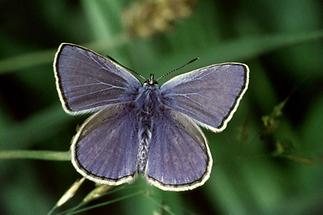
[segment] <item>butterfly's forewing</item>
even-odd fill
[[[185,114],[195,120],[199,124],[208,128],[215,132],[219,132],[225,128],[227,123],[230,119],[238,106],[239,102],[246,90],[248,85],[248,68],[245,64],[235,63],[227,63],[221,64],[213,65],[199,69],[193,71],[176,77],[170,80],[161,86],[161,91],[164,97],[164,102],[168,107]]]
[[[203,184],[208,179],[212,165],[212,158],[208,148],[207,141],[203,134],[197,125],[185,115],[175,111],[166,111],[156,116],[153,120],[152,137],[149,148],[147,165],[146,170],[147,180],[154,185],[164,190],[180,191],[193,189]]]
[[[112,105],[90,117],[81,127],[76,135],[73,139],[71,147],[72,157],[72,162],[75,168],[84,176],[98,183],[104,183],[112,185],[117,185],[122,183],[131,181],[136,173],[137,167],[138,137],[138,120],[133,108],[126,104],[120,105]]]
[[[90,112],[98,109],[103,106],[127,102],[133,100],[136,93],[141,84],[130,72],[113,61],[85,48],[72,44],[63,43],[60,46],[56,54],[54,64],[54,68],[57,86],[62,104],[66,112],[71,113]]]

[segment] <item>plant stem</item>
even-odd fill
[[[0,151],[0,159],[37,159],[42,160],[61,161],[69,161],[70,159],[70,155],[69,151],[50,151],[32,150],[4,150]]]

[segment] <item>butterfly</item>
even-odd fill
[[[71,150],[71,158],[73,166],[84,177],[97,183],[115,185],[132,182],[138,173],[144,175],[149,183],[163,190],[174,191],[190,190],[202,185],[208,180],[212,166],[212,157],[205,136],[198,125],[217,133],[224,130],[236,109],[248,86],[249,70],[247,65],[240,63],[230,63],[216,64],[194,70],[190,72],[176,76],[159,87],[152,74],[143,84],[127,69],[110,58],[103,56],[83,47],[74,44],[62,43],[56,53],[53,67],[56,79],[56,84],[60,100],[65,111],[70,114],[95,113],[84,122],[72,139]]]

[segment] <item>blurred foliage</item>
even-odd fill
[[[200,57],[199,61],[184,68],[179,73],[210,64],[232,61],[244,62],[250,66],[250,86],[237,112],[225,131],[219,134],[206,133],[215,162],[210,179],[203,187],[187,192],[164,192],[150,186],[140,177],[132,184],[111,189],[95,187],[92,182],[85,181],[72,198],[55,212],[67,210],[68,214],[78,213],[85,214],[320,214],[323,209],[323,113],[323,42],[323,2],[318,0],[281,1],[253,0],[184,1],[148,0],[66,0],[44,1],[2,0],[0,4],[1,13],[0,48],[0,177],[1,184],[0,201],[0,214],[47,214],[79,176],[69,162],[57,162],[68,159],[67,151],[77,125],[81,124],[85,117],[72,117],[65,114],[60,106],[56,90],[52,66],[55,51],[61,42],[70,42],[86,46],[105,55],[109,55],[128,67],[146,76],[153,72],[157,77],[183,64],[194,57]],[[13,159],[22,157],[57,161],[48,161],[25,159]],[[83,204],[84,198],[95,195]],[[143,28],[145,37],[140,37]],[[164,2],[173,3],[166,7]]]
[[[126,28],[128,32],[131,36],[138,37],[149,37],[155,34],[164,32],[170,30],[170,27],[173,22],[181,18],[184,18],[190,16],[192,12],[192,8],[195,4],[196,0],[161,0],[157,1],[135,1],[128,7],[124,11],[122,15]]]

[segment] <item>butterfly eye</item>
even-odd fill
[[[147,85],[154,86],[152,85],[157,85],[158,83],[154,78],[154,74],[150,74],[149,80],[148,78],[144,83],[144,86],[146,84]]]
[[[149,84],[153,85],[157,85],[159,83],[155,80],[151,80],[153,81]]]

